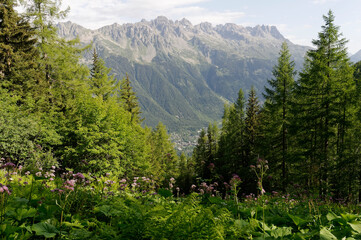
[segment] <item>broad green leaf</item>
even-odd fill
[[[334,213],[333,212],[329,212],[326,217],[328,221],[332,221],[332,220],[340,218],[340,216],[338,216]]]
[[[337,240],[337,237],[333,235],[330,231],[325,228],[322,228],[320,231],[320,239],[323,240]]]
[[[271,237],[278,238],[278,237],[282,238],[284,237],[292,234],[292,227],[278,227],[274,229],[273,229],[270,231],[269,232],[271,236]]]
[[[347,214],[341,214],[343,213],[339,214],[343,217],[342,218],[348,222],[352,221],[359,217],[358,215],[351,214],[345,213]]]
[[[50,224],[43,222],[35,224],[32,226],[32,230],[36,232],[36,235],[41,236],[45,236],[43,237],[50,238],[55,237],[58,232],[59,232],[56,228],[56,227]]]
[[[83,228],[83,225],[78,221],[74,221],[76,222],[63,222],[63,226],[64,225],[68,227],[70,227]]]
[[[355,222],[351,222],[347,223],[351,226],[352,229],[358,233],[361,233],[361,222],[359,222],[353,221]]]
[[[97,207],[94,209],[96,212],[100,212],[104,214],[104,215],[108,217],[115,216],[119,216],[120,212],[121,211],[115,210],[113,206],[107,205],[103,205],[99,207]]]
[[[308,223],[309,222],[305,220],[297,216],[296,216],[289,214],[288,215],[292,220],[295,224],[295,225],[299,227],[303,225]]]

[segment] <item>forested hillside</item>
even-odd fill
[[[221,130],[217,130],[215,125],[210,125],[207,131],[202,131],[193,154],[193,159],[198,169],[197,174],[206,179],[215,177],[220,180],[232,178],[232,174],[238,174],[243,180],[241,189],[247,194],[265,190],[277,190],[320,195],[323,198],[344,198],[350,201],[357,202],[361,200],[360,185],[361,181],[360,134],[360,64],[353,65],[347,55],[346,41],[334,21],[334,16],[331,11],[324,18],[324,25],[313,43],[316,50],[309,50],[305,59],[304,66],[296,79],[295,64],[286,43],[283,44],[279,54],[278,62],[273,69],[273,78],[269,80],[264,92],[265,103],[261,105],[254,88],[247,94],[246,99],[241,88],[236,103],[225,106]],[[267,172],[267,180],[262,183],[252,171]],[[267,162],[265,170],[262,164],[265,160]]]
[[[125,75],[118,79],[111,75],[103,60],[99,57],[97,51],[91,49],[92,59],[90,69],[79,61],[83,53],[89,46],[82,47],[77,40],[67,41],[58,37],[55,22],[65,16],[68,11],[60,11],[57,1],[25,1],[26,12],[22,16],[14,10],[15,1],[7,0],[1,5],[0,40],[0,92],[0,136],[0,155],[6,162],[11,161],[28,169],[46,168],[50,166],[103,173],[110,170],[129,177],[137,175],[151,175],[160,180],[170,176],[175,176],[175,166],[178,160],[164,125],[160,124],[154,129],[141,127],[140,109],[137,98],[131,86],[129,77]]]
[[[59,0],[23,0],[19,2],[25,10],[21,14],[15,10],[17,1],[5,0],[0,3],[0,239],[9,239],[239,239],[361,239],[361,233],[361,156],[360,152],[361,122],[361,61],[353,65],[347,55],[346,41],[343,37],[331,10],[324,18],[324,24],[313,43],[315,48],[307,52],[302,70],[297,74],[288,41],[284,41],[279,50],[278,58],[264,91],[264,104],[260,103],[256,88],[252,86],[249,91],[238,90],[237,99],[231,104],[225,104],[221,128],[214,122],[201,131],[192,156],[178,155],[169,139],[165,125],[160,122],[154,129],[143,126],[142,107],[133,88],[131,75],[114,75],[100,56],[98,49],[75,40],[66,40],[58,36],[55,22],[64,17],[69,10],[61,11]],[[91,57],[90,63],[84,65],[82,59],[85,50]]]
[[[156,126],[160,120],[173,132],[180,134],[186,130],[191,132],[207,126],[208,122],[220,121],[224,103],[236,100],[238,89],[249,90],[253,84],[260,94],[272,73],[272,66],[276,63],[278,51],[284,41],[287,41],[298,69],[302,67],[304,56],[309,47],[301,46],[292,43],[283,36],[275,26],[265,26],[245,27],[231,23],[214,26],[207,22],[195,25],[186,19],[174,21],[161,16],[153,20],[119,25],[115,24],[94,30],[83,28],[75,23],[67,22],[58,24],[58,34],[67,39],[79,38],[80,42],[84,44],[91,44],[98,52],[116,76],[123,76],[127,73],[132,81],[132,85],[137,93],[145,122],[148,126]],[[84,59],[90,63],[91,54],[85,52]]]

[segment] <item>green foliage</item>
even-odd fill
[[[171,143],[167,131],[166,127],[160,122],[157,127],[153,130],[149,130],[147,136],[148,140],[147,141],[149,145],[150,151],[149,162],[151,167],[151,171],[156,180],[161,183],[166,184],[170,178],[174,178],[178,176],[178,171],[175,171],[179,165],[179,159],[174,148],[173,143]]]
[[[6,187],[10,189],[9,193],[5,191],[0,190],[0,237],[7,239],[37,239],[41,238],[88,239],[247,239],[359,239],[361,232],[361,219],[360,210],[354,205],[345,206],[324,202],[316,202],[312,198],[298,199],[291,199],[287,196],[276,196],[264,195],[257,199],[249,195],[244,202],[214,197],[200,193],[194,193],[182,198],[173,196],[171,191],[159,188],[158,193],[154,192],[156,183],[147,178],[121,179],[114,175],[103,176],[68,172],[63,172],[63,178],[58,177],[46,178],[55,171],[51,169],[38,170],[37,174],[23,175],[21,168],[11,168],[7,170],[0,170],[0,188]],[[5,174],[13,176],[11,180]]]
[[[130,84],[130,82],[128,74],[126,74],[126,77],[121,81],[120,86],[118,91],[118,95],[119,101],[121,105],[127,111],[131,114],[131,120],[136,122],[137,124],[145,119],[140,119],[140,115],[141,113],[137,98]]]
[[[294,80],[294,76],[296,73],[294,69],[296,63],[292,62],[286,41],[282,46],[277,64],[274,68],[273,73],[274,79],[268,80],[270,88],[266,87],[264,96],[266,100],[262,110],[263,112],[263,121],[265,138],[263,144],[266,153],[265,156],[272,165],[272,168],[277,169],[281,169],[281,173],[275,174],[282,183],[282,188],[285,190],[288,183],[288,174],[289,150],[289,144],[291,143],[289,133],[290,123],[293,118],[291,111],[292,96],[295,84]]]
[[[111,69],[105,67],[105,65],[104,61],[100,58],[99,57],[95,49],[94,50],[93,55],[93,59],[91,71],[91,75],[89,79],[89,84],[88,84],[91,90],[92,94],[104,100],[107,100],[110,96],[114,94],[117,87],[117,80],[113,77],[115,76],[109,76]]]
[[[0,9],[0,30],[1,28],[0,37],[0,86],[10,91],[23,97],[27,95],[29,91],[34,91],[35,84],[41,85],[37,78],[38,75],[35,69],[38,58],[38,52],[34,45],[36,42],[35,35],[35,31],[31,28],[30,23],[20,16],[14,9],[16,5],[13,0],[7,0],[2,2]]]
[[[36,168],[54,165],[57,165],[57,161],[52,157],[51,148],[52,145],[56,145],[60,143],[60,136],[54,131],[54,127],[47,123],[38,115],[28,111],[26,105],[18,106],[17,104],[20,97],[12,96],[5,91],[7,90],[0,89],[0,155],[4,158],[9,159],[14,162],[21,163],[30,168],[36,165]],[[47,159],[42,158],[43,155],[50,155]]]
[[[345,164],[349,164],[350,155],[348,134],[352,128],[354,105],[352,100],[355,90],[355,83],[353,80],[353,69],[350,63],[345,45],[347,41],[341,37],[337,26],[334,25],[334,17],[331,11],[324,18],[325,23],[317,39],[312,42],[317,48],[308,52],[304,69],[302,72],[295,91],[295,109],[294,107],[295,121],[293,124],[298,141],[299,150],[298,165],[306,175],[309,187],[318,188],[321,194],[324,194],[332,188],[331,185],[337,186],[339,181],[341,172],[339,167],[345,168]],[[315,175],[319,176],[317,182],[313,181]]]

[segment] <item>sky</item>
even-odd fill
[[[268,25],[272,25],[277,27],[281,34],[294,43],[308,46],[312,46],[312,39],[317,39],[317,34],[322,30],[323,20],[322,16],[327,14],[329,10],[333,10],[335,17],[335,24],[340,27],[340,31],[343,35],[349,41],[347,45],[350,54],[354,54],[361,49],[361,0],[63,0],[63,7],[70,6],[70,12],[67,18],[61,21],[70,21],[91,29],[95,29],[115,23],[121,24],[138,22],[143,19],[150,20],[154,19],[158,16],[165,16],[169,19],[174,20],[189,19],[194,25],[203,22],[209,22],[215,25],[219,24],[232,23],[245,26]]]

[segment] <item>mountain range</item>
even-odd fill
[[[264,26],[246,27],[230,23],[214,26],[207,22],[194,25],[186,19],[178,21],[173,21],[162,16],[150,21],[142,20],[141,22],[124,24],[114,24],[94,30],[87,29],[74,23],[68,22],[58,24],[58,32],[60,36],[69,39],[79,38],[83,44],[91,44],[97,51],[118,79],[122,79],[127,73],[137,94],[147,126],[156,126],[160,120],[166,125],[171,132],[194,131],[206,126],[210,122],[221,120],[224,104],[235,100],[240,87],[246,93],[253,85],[260,96],[268,79],[272,78],[272,70],[277,61],[281,44],[286,41],[297,67],[302,68],[304,56],[309,47],[294,44],[288,40],[279,32],[275,26]],[[83,55],[86,64],[91,65],[92,50]]]
[[[355,54],[350,57],[350,60],[355,63],[361,61],[361,50],[359,50],[359,51],[355,53]]]

